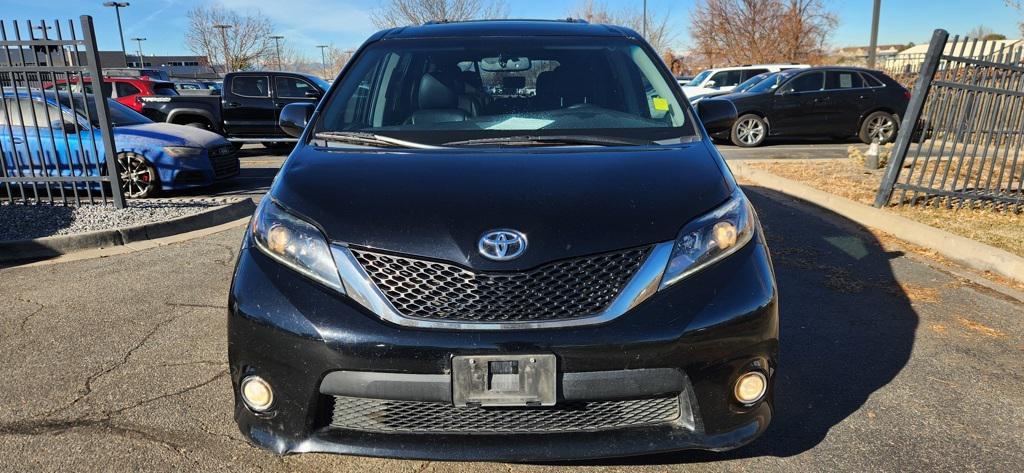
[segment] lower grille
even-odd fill
[[[454,265],[350,248],[352,253],[376,285],[400,314],[411,318],[463,322],[540,322],[581,318],[598,314],[611,304],[650,254],[652,247],[643,247],[558,261],[523,272],[477,272]]]
[[[383,400],[335,396],[331,427],[350,430],[390,433],[542,433],[596,431],[656,424],[674,421],[680,417],[679,397],[675,396],[644,399],[578,402],[571,402],[549,407],[457,407],[448,403]]]
[[[220,148],[211,149],[209,154],[212,167],[213,167],[215,179],[221,179],[231,177],[240,173],[240,163],[234,148],[230,145]]]

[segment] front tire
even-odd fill
[[[768,124],[762,117],[752,114],[747,114],[740,117],[734,122],[730,136],[732,143],[737,146],[744,147],[756,147],[762,145],[766,138],[768,133]]]
[[[858,135],[861,141],[869,145],[877,139],[881,144],[885,144],[894,140],[896,136],[898,128],[895,117],[890,113],[882,111],[876,111],[867,116],[862,123]]]
[[[117,167],[120,178],[122,192],[126,198],[146,198],[154,196],[158,191],[158,178],[156,170],[143,156],[132,152],[125,152],[117,154]]]

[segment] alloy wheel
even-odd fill
[[[125,197],[132,198],[140,198],[147,197],[153,193],[156,185],[156,179],[155,170],[148,164],[144,158],[133,153],[126,153],[118,156],[117,165],[121,183],[121,187]]]
[[[743,144],[752,145],[759,143],[763,138],[765,130],[762,122],[752,118],[741,121],[737,126],[737,137]]]
[[[883,143],[887,142],[891,137],[895,129],[895,122],[890,116],[876,116],[871,119],[868,124],[868,136],[874,141],[876,140]]]

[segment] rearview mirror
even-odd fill
[[[302,134],[312,114],[315,109],[315,105],[311,103],[291,103],[282,108],[278,123],[283,132],[292,137],[297,138]]]
[[[479,62],[481,70],[488,72],[515,72],[527,70],[531,68],[531,62],[529,58],[523,57],[515,57],[503,55],[499,57],[493,57],[481,58]]]
[[[737,111],[733,103],[729,100],[710,98],[706,98],[696,103],[697,113],[703,124],[706,131],[710,134],[714,134],[725,131],[730,129],[737,118]]]

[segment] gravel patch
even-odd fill
[[[50,236],[74,234],[102,230],[123,228],[167,220],[194,214],[226,204],[224,200],[212,200],[190,199],[188,200],[164,200],[128,201],[126,209],[117,210],[110,206],[96,205],[69,206],[37,204],[0,204],[0,241],[31,239]]]

